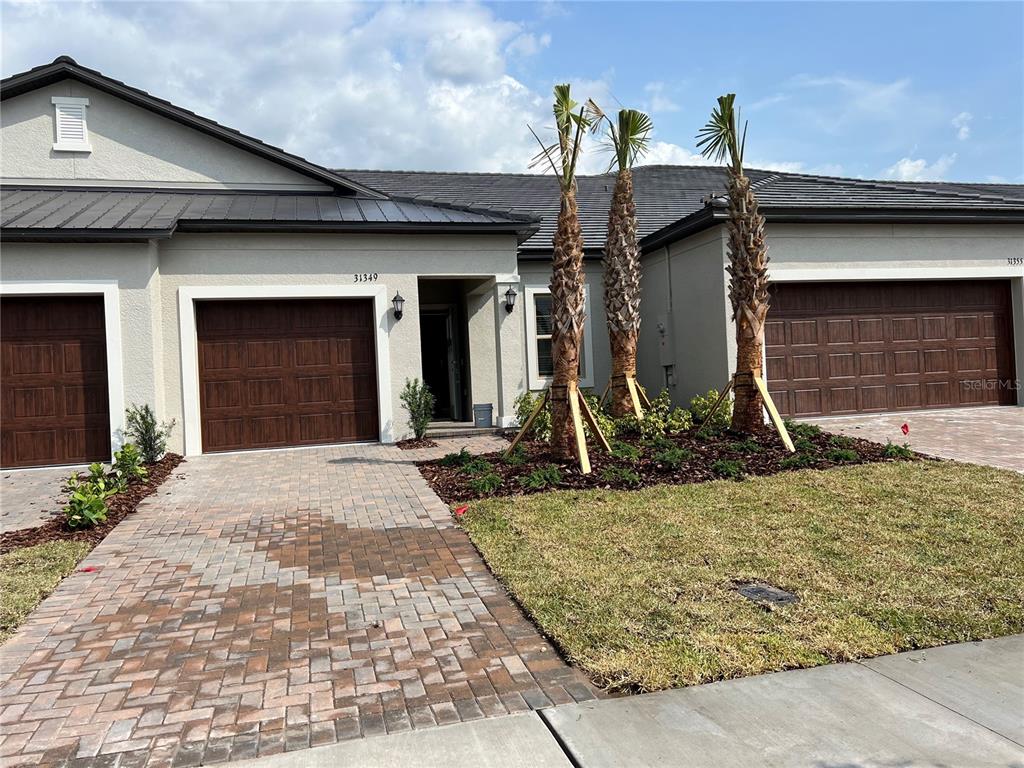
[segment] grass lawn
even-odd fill
[[[473,502],[461,521],[493,570],[568,658],[608,689],[649,691],[1024,631],[1024,477],[1015,473],[971,465],[923,461],[792,472],[751,479],[678,486],[661,485],[637,491],[565,491]],[[797,594],[801,602],[769,611],[737,594],[736,582],[765,581]]]
[[[56,586],[62,579],[74,570],[79,562],[92,548],[92,543],[79,541],[53,541],[43,544],[22,548],[0,556],[0,643],[10,637],[29,614]]]

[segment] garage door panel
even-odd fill
[[[208,372],[219,370],[226,371],[236,371],[242,367],[242,346],[240,342],[232,341],[221,341],[217,342],[211,341],[202,345],[200,355],[202,368]]]
[[[6,296],[0,302],[0,358],[2,362],[0,385],[0,463],[5,467],[82,463],[110,459],[110,425],[103,298],[99,296],[69,296]]]
[[[377,439],[378,433],[377,398],[372,304],[370,300],[294,300],[290,299],[197,303],[197,331],[200,350],[211,348],[214,354],[200,354],[201,414],[204,450],[211,451]],[[242,362],[233,368],[228,366],[236,352],[218,349],[223,343],[236,344]],[[231,420],[222,410],[231,408]],[[215,366],[206,368],[207,359]]]
[[[774,286],[770,319],[775,328],[766,349],[770,392],[779,393],[779,411],[788,415],[817,415],[869,411],[1015,402],[1015,392],[1006,384],[1015,379],[1009,281],[976,281],[864,283],[832,283],[782,284]]]
[[[785,332],[786,326],[785,322],[768,320],[765,324],[765,334],[766,344],[770,346],[775,345],[782,345],[786,344]]]
[[[857,339],[859,343],[880,343],[884,341],[884,324],[881,318],[857,319],[857,324],[856,324],[858,335]]]

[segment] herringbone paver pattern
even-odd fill
[[[421,479],[411,461],[426,455],[380,445],[195,457],[133,516],[122,523],[85,561],[99,571],[71,575],[4,648],[0,680],[0,757],[6,765],[198,765],[260,756],[367,735],[425,727],[590,698],[595,694],[580,674],[569,668],[508,599],[445,507]],[[477,438],[470,450],[493,450],[498,444]],[[434,453],[460,447],[445,444]]]

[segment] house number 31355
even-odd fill
[[[378,280],[378,273],[375,272],[371,273],[354,273],[354,282],[358,283],[367,282],[372,282]]]

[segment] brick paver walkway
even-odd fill
[[[6,765],[195,765],[248,758],[363,736],[497,715],[594,697],[582,675],[566,666],[503,592],[468,540],[409,461],[425,454],[378,445],[195,457],[133,516],[121,523],[84,563],[100,570],[70,575],[3,649],[0,671],[0,760]],[[470,450],[494,449],[493,439],[471,441]]]
[[[72,468],[16,470],[0,470],[0,533],[39,525],[62,513],[66,496],[61,489],[68,478],[76,471],[86,472],[85,466]]]
[[[807,420],[828,430],[883,443],[889,440],[897,444],[909,443],[915,450],[938,457],[1005,468],[1024,473],[1024,408],[1011,406],[950,409],[935,411],[914,411]],[[910,430],[908,435],[902,434],[901,427],[905,422]]]

